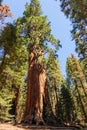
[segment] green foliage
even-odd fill
[[[86,105],[87,107],[86,100],[87,96],[86,85],[87,85],[85,77],[83,72],[81,68],[81,66],[79,62],[74,56],[73,54],[72,57],[68,57],[66,66],[67,68],[67,73],[69,78],[71,79],[72,83],[72,90],[74,91],[72,91],[75,103],[75,106],[78,107],[78,112],[76,108],[75,110],[77,114],[77,121],[80,117],[82,121],[83,120],[84,123],[86,119],[87,121],[86,112],[87,114],[87,109]]]
[[[56,116],[56,104],[58,103],[59,95],[59,91],[61,87],[61,85],[63,81],[63,77],[61,73],[60,68],[58,61],[56,57],[56,52],[55,54],[54,50],[50,50],[49,54],[46,60],[46,67],[47,81],[48,88],[49,92],[50,100],[52,108],[52,110],[55,116]]]
[[[19,94],[19,98],[17,106],[17,115],[16,120],[19,124],[22,120],[24,115],[25,109],[26,98],[27,92],[27,84],[23,82],[21,87],[20,88]]]
[[[31,0],[30,6],[27,2],[25,6],[26,9],[23,14],[28,17],[32,16],[30,15],[35,16],[40,16],[42,13],[40,4],[38,0]]]
[[[66,122],[71,124],[81,120],[85,121],[87,114],[87,108],[86,99],[87,95],[86,90],[87,85],[86,78],[87,68],[86,70],[87,60],[87,49],[86,40],[87,36],[86,25],[86,12],[87,12],[85,7],[87,4],[86,0],[74,1],[76,0],[61,0],[62,11],[71,19],[73,27],[72,34],[73,39],[75,39],[76,43],[76,50],[82,61],[81,62],[74,57],[68,57],[66,65],[67,69],[67,76],[68,80],[64,81],[64,79],[61,73],[58,59],[57,51],[61,45],[59,44],[59,40],[56,39],[51,32],[50,22],[48,21],[47,16],[43,16],[40,4],[38,0],[31,0],[31,3],[26,3],[24,12],[23,17],[19,17],[14,24],[7,24],[5,28],[0,32],[0,121],[6,121],[11,119],[15,115],[11,115],[10,111],[12,110],[13,100],[17,99],[16,109],[17,116],[16,118],[17,122],[21,122],[24,114],[25,108],[27,88],[27,84],[25,80],[27,73],[30,55],[33,52],[35,56],[37,65],[43,66],[46,70],[47,80],[47,84],[49,92],[50,100],[51,104],[49,109],[49,104],[45,104],[43,115],[46,122],[52,122],[53,124],[54,119],[52,113],[59,120],[62,125]],[[17,93],[16,88],[20,91]],[[15,95],[18,94],[18,97]],[[51,109],[52,106],[52,111]]]
[[[42,16],[40,12],[41,12],[41,8],[39,4],[39,6],[36,5],[38,5],[38,1],[36,0],[37,1],[32,0],[30,4],[26,3],[24,14],[22,18],[18,18],[16,21],[17,26],[17,30],[19,35],[20,40],[26,44],[28,48],[29,53],[31,53],[33,49],[35,56],[36,54],[37,60],[38,63],[38,58],[43,55],[45,51],[49,51],[45,49],[47,49],[47,46],[43,43],[48,42],[54,43],[53,44],[58,50],[59,44],[59,40],[55,39],[53,35],[51,33],[50,24],[51,23],[47,21],[47,17],[46,16]],[[31,11],[32,9],[32,13]]]
[[[63,80],[63,77],[60,70],[60,65],[59,67],[58,61],[56,57],[56,52],[55,54],[54,50],[50,50],[49,54],[47,58],[47,63],[46,61],[47,65],[46,63],[47,71],[48,81],[49,83],[49,79],[51,84],[53,86],[54,83],[54,86],[59,84],[60,86]],[[51,82],[52,82],[53,83],[51,83]]]
[[[4,89],[8,90],[8,93],[4,92],[5,93],[4,97],[3,98],[5,99],[1,100],[2,105],[1,103],[2,110],[1,108],[0,114],[2,115],[3,120],[7,120],[10,109],[12,109],[13,102],[11,101],[17,98],[13,96],[16,94],[16,93],[14,89],[16,89],[12,86],[14,86],[20,90],[20,86],[23,84],[24,78],[26,71],[27,65],[27,61],[26,63],[28,55],[27,54],[27,50],[26,46],[23,46],[25,45],[19,43],[18,40],[16,31],[16,27],[15,26],[11,24],[7,24],[7,25],[2,32],[0,36],[0,49],[2,53],[2,55],[0,55],[0,89],[2,89],[4,91],[5,91]],[[12,92],[10,96],[10,90],[13,91],[15,92],[13,94]],[[6,116],[6,114],[3,110],[4,107],[7,114]],[[1,92],[2,95],[2,91],[1,90]],[[4,117],[5,114],[5,119]],[[9,92],[9,96],[8,94]],[[8,100],[8,102],[6,101]],[[17,105],[16,103],[15,105]],[[7,105],[6,103],[7,102]]]
[[[58,119],[61,119],[62,120],[61,124],[63,121],[63,123],[67,122],[65,123],[70,123],[71,124],[75,121],[74,118],[75,114],[74,113],[75,108],[74,105],[73,97],[71,93],[72,92],[67,83],[63,83],[61,87],[59,98],[59,101],[57,105],[57,113]]]
[[[8,71],[13,71],[9,73],[12,75],[12,72],[14,76],[13,76],[15,80],[15,76],[16,76],[18,72],[18,75],[23,76],[25,74],[25,70],[27,57],[27,50],[25,46],[21,44],[20,45],[17,41],[16,31],[16,27],[14,25],[10,24],[10,26],[8,23],[8,25],[2,32],[0,39],[1,43],[0,41],[0,48],[3,53],[2,54],[4,55],[0,55],[0,72],[6,71],[5,70],[7,67]]]
[[[61,2],[61,6],[62,10],[66,16],[70,18],[71,22],[72,22],[73,28],[71,32],[72,33],[72,37],[75,41],[76,45],[76,52],[77,52],[79,57],[80,57],[82,64],[83,62],[84,69],[84,73],[87,81],[87,69],[86,65],[87,61],[87,6],[86,8],[87,4],[87,1],[85,0],[78,0],[80,1],[72,0],[60,0]]]
[[[13,116],[9,113],[11,109],[12,103],[12,99],[15,97],[14,92],[14,91],[8,88],[2,88],[4,89],[0,89],[0,122],[11,120],[11,119]],[[7,95],[9,92],[9,96]]]
[[[61,2],[62,12],[63,10],[65,14],[72,19],[75,19],[75,17],[78,21],[83,19],[84,20],[86,19],[86,15],[87,11],[86,13],[87,9],[86,10],[87,1],[86,0],[82,0],[78,1],[72,0],[73,1],[69,0],[60,0]]]

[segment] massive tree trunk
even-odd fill
[[[36,124],[44,123],[42,115],[43,115],[43,98],[45,90],[46,78],[45,71],[44,67],[38,64],[37,65],[36,59],[37,61],[35,54],[33,52],[30,54],[29,61],[28,76],[28,87],[27,94],[26,107],[24,117],[24,121],[25,121],[31,124],[35,123]]]

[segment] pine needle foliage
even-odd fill
[[[61,8],[65,15],[71,20],[73,28],[71,32],[72,34],[72,39],[76,40],[75,41],[76,47],[76,49],[75,49],[78,54],[79,57],[84,67],[84,73],[87,81],[87,1],[85,0],[78,0],[80,1],[72,0],[60,0],[61,4]]]
[[[75,104],[76,104],[77,107],[78,105],[77,118],[83,117],[83,119],[81,118],[85,123],[85,120],[87,120],[87,114],[86,116],[87,110],[87,106],[86,108],[87,104],[86,105],[87,101],[86,103],[87,93],[87,89],[86,91],[87,85],[86,80],[80,64],[78,60],[73,56],[75,55],[72,55],[72,58],[68,57],[66,67],[67,65],[67,73],[70,78],[71,78],[72,82],[72,89],[73,87],[72,91],[73,89],[72,93],[73,91],[73,96],[76,102]]]
[[[4,89],[0,89],[0,122],[7,121],[11,120],[14,116],[13,114],[13,117],[10,113],[11,108],[12,104],[12,99],[15,97],[14,92],[14,91],[8,89],[10,88],[2,88]],[[9,96],[6,95],[9,93]]]

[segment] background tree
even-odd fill
[[[60,67],[58,61],[57,57],[58,59],[58,57],[55,50],[51,48],[49,48],[49,52],[47,56],[46,57],[46,72],[47,80],[46,82],[49,94],[49,98],[48,103],[46,101],[43,114],[44,119],[47,124],[55,124],[57,123],[58,125],[57,118],[57,106],[59,99],[59,90],[60,90],[63,78],[62,73],[61,75]]]
[[[58,59],[56,58],[58,58],[54,50],[50,50],[49,54],[47,58],[47,63],[46,68],[47,72],[46,70],[47,78],[47,82],[49,93],[51,104],[54,115],[57,117],[57,116],[56,110],[57,112],[56,108],[57,110],[57,106],[59,99],[59,92],[61,88],[61,85],[63,81],[63,77],[61,73],[60,67],[58,61]]]
[[[7,120],[9,120],[11,117],[10,113],[9,115],[9,111],[11,108],[11,104],[10,104],[12,100],[13,97],[14,99],[14,95],[12,91],[11,93],[11,90],[8,88],[9,89],[5,88],[5,85],[6,81],[5,83],[6,78],[5,80],[6,75],[5,71],[2,75],[1,73],[3,66],[5,57],[3,53],[2,55],[2,49],[3,51],[2,47],[2,43],[3,45],[2,40],[1,40],[0,40],[0,117],[0,121]],[[2,33],[1,35],[3,27],[5,17],[11,17],[12,13],[11,15],[10,9],[8,5],[2,5],[2,0],[0,0],[0,39],[1,39],[1,37]],[[8,98],[6,95],[7,95],[8,92],[10,94]]]
[[[8,110],[8,113],[10,111],[10,114],[14,115],[14,114],[17,114],[17,110],[16,110],[16,107],[18,103],[18,95],[19,95],[19,90],[22,85],[24,80],[24,76],[26,71],[25,67],[26,68],[27,50],[26,50],[26,47],[23,45],[22,44],[19,46],[19,43],[17,42],[17,36],[16,36],[16,27],[14,25],[11,24],[7,24],[7,26],[4,28],[4,30],[3,29],[1,35],[0,35],[0,51],[2,52],[0,56],[0,90],[1,92],[4,92],[4,95],[1,95],[1,97],[3,96],[5,98],[1,98],[2,100],[1,100],[2,103],[1,106],[3,108],[3,105],[6,105],[6,108]],[[4,104],[4,102],[8,100],[8,102],[7,101],[8,105]],[[13,93],[10,95],[11,94],[7,95],[8,93]],[[6,95],[8,96],[6,97]],[[9,105],[11,106],[9,107]],[[2,112],[1,115],[2,115]],[[7,92],[9,92],[7,93]],[[5,97],[4,96],[5,95]],[[11,96],[11,95],[13,95]],[[20,49],[19,49],[20,48]],[[2,109],[3,110],[3,109]],[[10,110],[11,110],[11,111]],[[7,111],[6,112],[7,112]],[[6,116],[7,116],[7,115]]]
[[[74,113],[75,108],[74,103],[72,92],[72,91],[69,85],[66,81],[64,81],[61,86],[60,92],[59,95],[59,101],[57,105],[57,113],[58,119],[61,125],[67,125],[65,126],[73,124],[75,120],[74,119],[75,114]]]
[[[75,85],[75,88],[73,89],[74,91],[74,95],[76,93],[77,102],[78,101],[80,102],[77,103],[81,109],[80,110],[81,114],[80,112],[81,115],[83,112],[84,118],[83,116],[84,123],[86,118],[87,120],[87,115],[86,114],[87,110],[86,105],[86,99],[87,93],[86,89],[87,85],[86,82],[85,77],[78,61],[74,56],[73,54],[72,57],[73,58],[68,58],[67,61],[67,73],[69,77],[71,77],[72,80],[74,85]]]
[[[87,17],[86,19],[87,13],[87,7],[86,9],[87,1],[85,0],[81,0],[77,1],[73,0],[60,0],[61,4],[61,8],[65,15],[70,18],[70,19],[72,23],[73,28],[71,32],[72,34],[73,39],[75,40],[76,46],[76,50],[78,54],[79,58],[80,56],[81,62],[83,63],[84,69],[84,73],[87,81],[87,27],[86,29],[87,25]]]

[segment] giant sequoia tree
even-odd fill
[[[39,0],[31,0],[31,2],[30,4],[26,3],[24,14],[22,18],[18,18],[16,23],[18,27],[19,39],[23,42],[24,42],[28,49],[29,54],[28,61],[28,80],[27,95],[25,112],[24,116],[24,120],[26,120],[30,123],[33,123],[33,121],[38,124],[42,122],[43,124],[43,98],[45,102],[46,93],[47,95],[46,76],[45,63],[45,59],[44,54],[48,52],[48,47],[47,47],[50,41],[57,49],[59,45],[59,41],[55,39],[53,35],[51,33],[50,24],[51,23],[47,22],[47,18],[48,17],[40,15],[42,14],[40,5],[38,1]],[[47,41],[48,43],[46,43]]]

